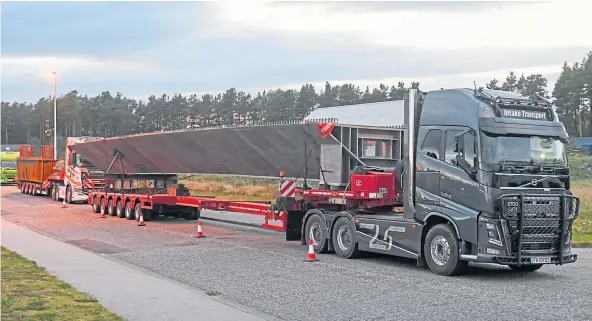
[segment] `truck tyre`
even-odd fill
[[[424,254],[428,265],[433,272],[440,275],[450,276],[462,273],[468,265],[467,261],[460,260],[458,241],[455,230],[448,224],[439,224],[432,227],[427,233],[424,245]]]
[[[531,272],[535,271],[539,269],[544,265],[542,264],[533,264],[531,265],[523,265],[519,266],[515,265],[509,265],[510,268],[515,271],[527,272]]]
[[[129,220],[133,220],[134,218],[134,213],[132,208],[132,204],[131,201],[127,201],[125,205],[125,218]]]
[[[357,241],[355,225],[353,223],[349,218],[345,217],[339,217],[334,224],[332,232],[332,239],[333,247],[337,256],[350,259],[357,258],[359,255],[359,251],[357,245]]]
[[[100,213],[100,205],[98,200],[97,197],[94,197],[93,200],[93,212],[96,213]]]
[[[305,236],[306,244],[309,244],[309,240],[312,238],[313,242],[313,246],[316,253],[320,253],[320,254],[328,252],[328,245],[329,243],[326,237],[325,223],[322,218],[316,214],[312,214],[308,219],[305,228]]]
[[[58,184],[54,184],[54,189],[55,199],[56,201],[60,201],[59,189],[59,185]]]
[[[50,195],[51,199],[55,201],[56,200],[55,185],[56,184],[52,184],[49,190],[50,191]]]
[[[116,216],[119,218],[124,218],[125,216],[125,212],[122,204],[122,200],[117,200],[116,205]]]
[[[111,198],[110,200],[109,198],[107,210],[109,216],[115,216],[116,214],[116,212],[113,199]]]
[[[65,197],[66,199],[66,203],[71,204],[72,204],[72,189],[70,185],[68,185],[66,189],[66,193]]]

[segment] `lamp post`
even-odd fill
[[[58,156],[57,153],[57,75],[55,71],[51,72],[54,76],[54,88],[53,95],[54,115],[54,157],[56,160]]]

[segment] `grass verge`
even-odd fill
[[[91,297],[78,291],[66,283],[50,275],[41,267],[14,252],[3,247],[1,248],[2,286],[1,304],[2,310],[2,320],[74,320],[78,321],[105,320],[125,320],[110,312]]]
[[[190,190],[192,195],[217,196],[215,197],[231,200],[238,200],[251,201],[255,200],[268,201],[274,201],[276,196],[278,185],[278,179],[251,178],[245,177],[217,176],[213,175],[200,175],[184,179],[179,182],[183,184]]]

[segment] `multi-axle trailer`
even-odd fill
[[[74,147],[95,165],[105,170],[108,188],[87,194],[94,211],[128,218],[149,220],[160,214],[197,219],[203,209],[241,212],[265,216],[265,227],[285,232],[286,240],[307,243],[311,240],[316,253],[335,252],[339,257],[352,258],[364,251],[414,258],[437,274],[450,275],[462,272],[469,262],[498,263],[518,270],[535,271],[545,264],[562,264],[575,262],[578,256],[571,252],[571,227],[579,212],[579,199],[571,194],[569,170],[566,155],[567,133],[549,103],[543,99],[530,99],[508,92],[473,89],[439,90],[420,94],[412,88],[403,102],[392,102],[404,108],[404,121],[400,128],[344,125],[332,120],[266,128],[231,131],[204,131],[201,136],[189,132],[132,136],[80,144]],[[205,196],[190,196],[187,190],[177,182],[177,173],[185,167],[190,172],[237,174],[270,176],[272,170],[280,173],[276,203],[228,201]],[[308,181],[311,177],[319,181],[319,188],[309,188]],[[299,157],[304,159],[304,166],[295,166]],[[215,160],[206,152],[217,149]],[[245,153],[248,148],[258,151],[254,154]],[[269,144],[274,139],[284,145]],[[171,160],[160,155],[178,156]],[[227,148],[216,147],[223,141]],[[312,147],[305,142],[312,137]],[[287,170],[280,172],[283,162]]]

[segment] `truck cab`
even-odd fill
[[[400,135],[379,135],[393,141],[393,150],[401,150],[400,161],[391,169],[394,159],[373,159],[376,163],[361,167],[361,171],[351,171],[344,190],[332,191],[303,189],[300,199],[278,198],[276,208],[286,212],[286,239],[309,243],[317,254],[334,251],[340,257],[353,258],[363,251],[417,259],[419,266],[428,265],[431,271],[440,275],[462,274],[469,262],[497,263],[520,271],[534,271],[546,264],[565,264],[577,261],[577,255],[571,252],[571,234],[573,221],[578,217],[579,199],[570,193],[570,179],[566,153],[567,133],[549,102],[541,98],[531,99],[510,92],[460,88],[433,91],[419,94],[416,89],[410,89],[402,103],[404,123]],[[345,171],[366,160],[355,152],[360,146],[342,138],[336,152],[327,158],[324,152],[337,139],[333,132],[322,142],[320,162],[339,166],[328,171],[344,176]],[[363,132],[351,133],[343,137],[362,137]],[[328,169],[325,164],[321,174]]]
[[[413,145],[416,162],[415,170],[415,199],[409,200],[410,216],[426,223],[425,228],[429,230],[431,224],[444,220],[450,224],[459,240],[460,260],[503,264],[519,270],[536,270],[544,264],[561,264],[575,262],[578,256],[571,253],[571,231],[573,220],[577,217],[579,200],[570,191],[570,180],[566,149],[568,134],[549,102],[541,98],[533,100],[511,92],[476,89],[451,89],[428,92],[419,99],[413,120],[419,125],[408,127],[416,130],[417,144]],[[460,267],[464,262],[447,263],[450,248],[455,248],[445,238],[426,237],[423,250],[428,264],[433,269],[451,272]]]
[[[94,137],[84,136],[82,137],[68,137],[66,141],[65,158],[65,162],[64,185],[60,187],[59,195],[65,195],[65,199],[67,203],[80,202],[86,202],[90,193],[103,188],[105,184],[104,172],[95,166],[85,158],[77,153],[74,144],[79,143],[104,139],[101,137]]]
[[[0,163],[1,167],[1,185],[13,184],[17,183],[16,182],[16,161],[19,155],[18,152],[11,151],[7,146],[6,151],[2,151]]]

